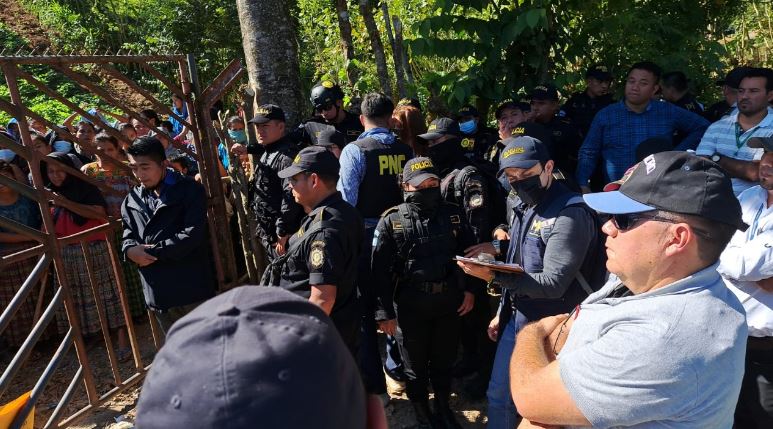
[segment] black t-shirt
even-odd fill
[[[281,279],[279,286],[308,299],[311,292],[311,285],[332,285],[336,287],[336,299],[330,316],[341,332],[347,332],[352,323],[355,323],[359,315],[355,284],[357,265],[362,246],[364,230],[362,218],[356,209],[342,199],[341,194],[337,192],[324,200],[304,218],[299,231],[290,237],[287,248],[293,251],[282,270]],[[308,236],[304,233],[311,230],[314,222],[324,222],[323,226],[313,231]],[[292,248],[300,240],[304,241],[296,250]]]
[[[573,94],[562,107],[566,117],[573,121],[583,134],[586,134],[595,116],[600,110],[614,102],[614,100],[610,94],[594,98],[590,97],[586,91]]]
[[[299,127],[290,134],[292,138],[305,146],[317,144],[317,139],[320,133],[327,129],[333,128],[345,135],[348,143],[356,141],[364,131],[364,127],[360,122],[359,117],[344,110],[344,119],[339,123],[334,124],[326,121],[324,118],[316,116],[308,119],[298,126]]]

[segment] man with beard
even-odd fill
[[[737,94],[737,111],[711,125],[703,137],[696,151],[697,155],[708,157],[722,167],[731,177],[734,192],[737,196],[746,189],[755,185],[759,179],[759,161],[763,153],[762,149],[750,148],[747,142],[754,137],[767,137],[773,135],[773,109],[768,105],[773,99],[773,70],[766,68],[751,68],[746,71],[740,82]]]

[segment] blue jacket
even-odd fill
[[[210,247],[208,225],[206,215],[206,199],[204,187],[192,179],[168,170],[154,209],[148,206],[146,197],[149,192],[140,186],[134,187],[123,202],[121,210],[124,227],[122,249],[124,256],[130,247],[146,244],[153,245],[145,251],[158,259],[155,263],[139,268],[146,302],[151,309],[163,311],[173,307],[188,305],[205,300],[215,295],[216,281]]]

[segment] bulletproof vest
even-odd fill
[[[540,273],[543,269],[543,262],[545,250],[557,217],[565,207],[583,207],[593,214],[583,201],[581,195],[570,191],[558,182],[551,185],[560,189],[551,189],[546,207],[530,207],[523,212],[515,210],[511,226],[511,243],[508,252],[508,261],[513,261],[521,265],[527,273]],[[513,307],[522,313],[530,320],[537,320],[546,316],[569,312],[578,304],[588,296],[590,291],[576,277],[563,296],[558,299],[532,298],[517,294],[517,288],[514,292],[516,297],[510,301]],[[602,287],[605,276],[606,253],[604,247],[604,241],[597,231],[597,236],[584,260],[580,271],[585,283],[589,284],[592,291]],[[600,222],[596,221],[597,229],[600,232]]]
[[[379,218],[384,211],[402,202],[402,192],[398,183],[398,175],[402,173],[404,165],[413,156],[410,147],[397,140],[390,145],[384,144],[373,138],[369,137],[352,143],[358,146],[365,159],[366,167],[364,178],[360,185],[358,193],[358,199],[356,207],[364,218]]]
[[[445,201],[458,205],[463,208],[471,225],[476,232],[476,239],[483,239],[478,232],[488,235],[492,227],[502,222],[505,216],[505,201],[507,192],[496,178],[496,171],[494,165],[483,160],[466,165],[460,165],[444,176],[441,182],[441,193]],[[486,207],[488,215],[484,222],[480,219],[474,220],[469,214],[474,210],[481,209],[482,205]],[[487,197],[487,201],[482,200],[484,193]],[[475,223],[483,223],[479,225]]]
[[[457,237],[460,233],[461,219],[457,210],[453,210],[453,205],[442,204],[431,218],[422,218],[415,205],[403,203],[396,208],[398,212],[392,216],[392,233],[398,249],[397,253],[402,259],[402,270],[398,270],[401,283],[441,282],[447,280],[451,276],[454,262],[452,261],[457,247]]]
[[[291,157],[295,154],[287,141],[281,141],[276,143],[278,147],[265,151],[256,164],[253,179],[251,206],[255,217],[257,237],[264,243],[273,244],[276,240],[276,221],[280,215],[284,191],[282,179],[277,176],[283,156]]]

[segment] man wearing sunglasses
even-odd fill
[[[305,146],[318,144],[318,139],[322,131],[332,129],[342,132],[346,137],[347,142],[354,142],[364,130],[358,117],[343,108],[344,94],[340,86],[330,81],[326,80],[312,88],[310,99],[314,109],[314,115],[301,124],[291,133],[291,137]]]
[[[589,207],[611,216],[602,229],[606,235],[607,269],[616,276],[569,314],[546,318],[524,328],[518,336],[511,364],[511,387],[516,406],[526,420],[521,427],[531,427],[532,422],[544,425],[653,428],[730,428],[733,424],[733,413],[741,384],[747,331],[744,309],[734,294],[726,287],[717,271],[719,256],[736,230],[746,228],[728,176],[716,163],[685,152],[662,152],[643,159],[617,191],[584,195]]]

